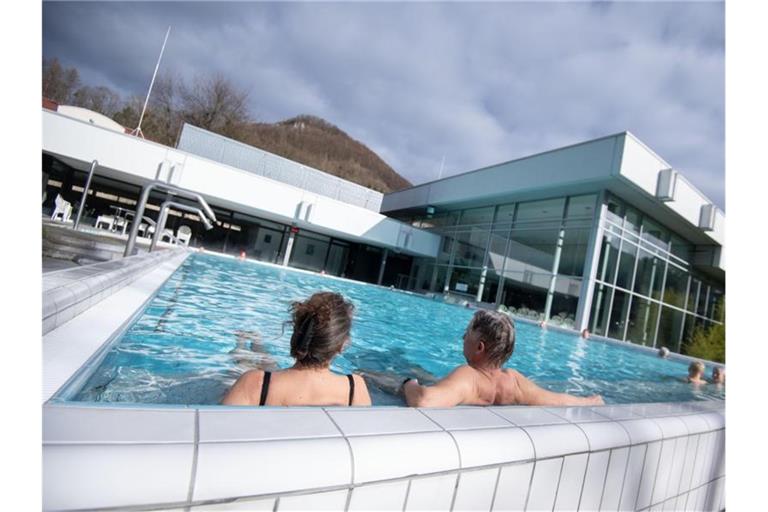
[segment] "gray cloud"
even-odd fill
[[[123,94],[144,94],[167,25],[174,26],[162,67],[186,78],[219,71],[250,92],[251,110],[261,120],[274,121],[302,113],[323,116],[375,150],[400,173],[415,183],[436,179],[444,155],[446,176],[618,131],[631,130],[724,208],[724,7],[722,3],[326,3],[87,3],[45,2],[43,8],[43,54],[79,68],[86,83],[107,85]]]

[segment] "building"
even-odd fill
[[[144,185],[157,179],[201,193],[212,207],[219,221],[216,229],[204,231],[193,214],[171,210],[169,226],[174,232],[183,224],[193,229],[192,245],[230,254],[246,253],[250,258],[389,286],[456,297],[490,307],[506,306],[516,315],[650,346],[666,346],[677,351],[696,326],[719,322],[725,279],[724,214],[672,167],[628,132],[613,135],[438,180],[386,195],[212,133],[185,124],[176,149],[147,141],[101,123],[91,114],[43,104],[43,212],[48,214],[58,193],[77,208],[92,160],[98,162],[81,222],[93,225],[99,216],[134,207]],[[146,210],[154,217],[167,195],[153,193]]]
[[[630,133],[624,132],[419,185],[384,196],[382,211],[389,216],[442,236],[437,258],[417,258],[409,282],[414,289],[463,296],[470,300],[508,308],[516,315],[649,346],[665,346],[677,351],[697,326],[719,322],[725,279],[724,214],[686,179]]]

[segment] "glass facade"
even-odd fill
[[[723,288],[692,271],[689,262],[695,248],[651,218],[640,213],[617,198],[611,197],[606,201],[607,213],[603,221],[603,231],[590,314],[590,332],[653,347],[665,346],[677,352],[689,340],[695,326],[706,326],[717,320],[712,305],[723,295]]]
[[[597,195],[592,194],[506,204],[438,213],[431,218],[414,220],[414,225],[440,233],[443,237],[437,259],[421,264],[414,282],[418,289],[452,294],[487,303],[505,305],[516,315],[573,327],[576,313],[591,230],[596,209]],[[425,275],[428,270],[432,272],[431,279]]]
[[[719,302],[724,288],[690,269],[694,247],[652,218],[607,192],[602,196],[605,208],[600,227],[595,218],[600,198],[593,194],[505,204],[437,213],[430,219],[410,219],[417,226],[443,235],[437,259],[421,260],[413,280],[414,287],[420,290],[454,295],[490,304],[507,306],[513,314],[570,328],[576,328],[576,316],[583,287],[591,287],[592,297],[584,312],[589,330],[593,333],[648,346],[665,346],[678,352],[697,326],[706,326],[717,320]],[[593,256],[596,262],[593,281],[585,279],[584,272]],[[590,238],[598,235],[594,256],[590,251]]]

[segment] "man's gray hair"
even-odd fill
[[[501,312],[480,309],[475,313],[468,326],[466,331],[476,333],[485,344],[489,362],[500,367],[510,358],[514,350],[515,336],[515,329],[514,322],[508,315]]]

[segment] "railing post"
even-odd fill
[[[98,161],[93,159],[91,165],[87,179],[85,184],[81,201],[78,210],[73,228],[74,230],[78,229],[79,225],[86,202],[87,197],[91,182],[95,169],[98,165]]]

